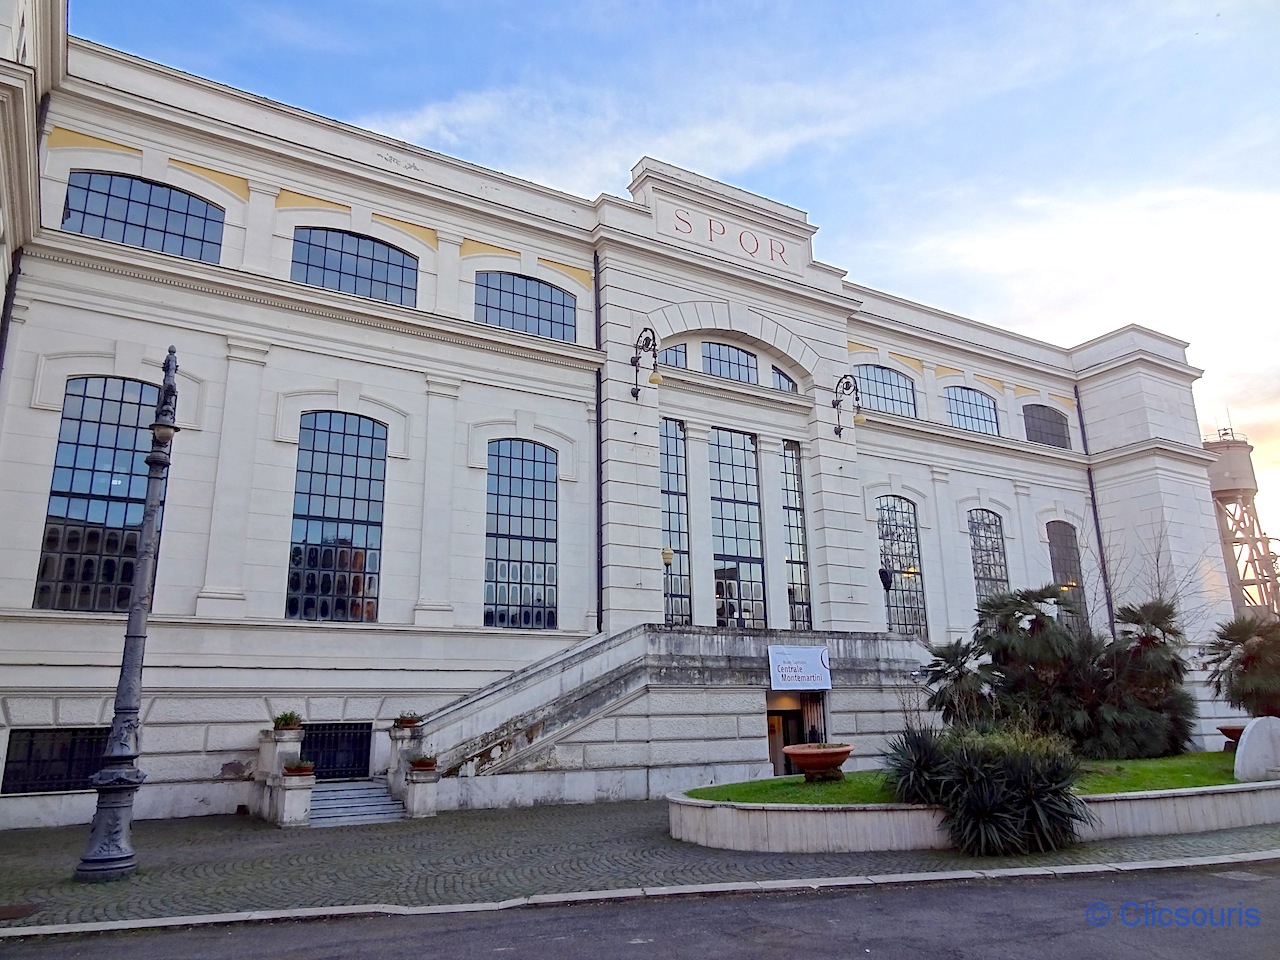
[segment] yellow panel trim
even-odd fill
[[[1039,395],[1040,391],[1037,389],[1019,385],[1014,385],[1014,393],[1015,397],[1020,397],[1034,395]]]
[[[86,134],[60,127],[55,127],[48,136],[46,143],[49,148],[68,147],[82,147],[106,149],[138,155],[142,155],[142,150]]]
[[[504,255],[519,258],[519,252],[467,238],[460,244],[460,257],[464,257],[479,254],[491,254]]]
[[[849,340],[848,343],[848,353],[865,352],[879,353],[876,347]]]
[[[920,359],[896,353],[890,352],[889,357],[917,371],[918,373],[923,374],[924,370],[924,364]]]
[[[1050,398],[1073,410],[1077,407],[1074,398],[1053,394],[1049,394]]]
[[[960,369],[945,365],[939,364],[935,366],[935,377],[942,377],[954,375],[963,375],[964,371]]]
[[[212,181],[225,188],[243,200],[248,202],[250,195],[249,184],[247,179],[185,161],[170,157],[169,164],[175,166]]]
[[[332,209],[350,212],[350,206],[345,205],[299,193],[282,188],[276,199],[275,205],[277,209],[302,207]]]
[[[438,249],[438,237],[436,229],[410,223],[377,213],[372,213],[372,219],[413,236],[421,240],[433,249]]]
[[[974,379],[990,387],[999,393],[1003,393],[1005,389],[1005,385],[1003,381],[996,378],[980,375],[975,375]]]
[[[574,267],[549,260],[539,258],[538,263],[549,268],[565,274],[578,281],[584,287],[590,289],[592,285],[591,272],[582,268]]]

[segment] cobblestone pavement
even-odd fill
[[[1280,848],[1280,825],[1189,835],[1120,840],[1079,845],[1056,854],[974,860],[952,851],[845,854],[775,854],[713,850],[673,840],[668,833],[665,801],[443,813],[434,819],[361,826],[283,830],[250,818],[224,816],[135,823],[133,836],[140,866],[135,876],[108,884],[78,884],[70,879],[88,836],[87,826],[0,832],[0,916],[17,912],[6,908],[35,905],[31,914],[1,921],[3,927],[201,915],[247,911],[374,904],[422,905],[491,902],[532,895],[675,885],[1136,861],[1221,855]]]

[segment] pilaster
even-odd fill
[[[455,626],[451,594],[454,573],[452,553],[454,473],[456,456],[455,429],[460,381],[431,373],[427,379],[425,454],[423,460],[423,497],[421,519],[420,556],[418,597],[414,607],[414,624],[424,626]]]

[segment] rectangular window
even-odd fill
[[[767,627],[756,437],[752,435],[716,428],[708,436],[717,626]]]
[[[109,727],[87,727],[83,728],[11,729],[0,791],[4,794],[14,794],[90,790],[88,779],[105,764],[104,757]]]
[[[928,636],[916,507],[912,501],[899,496],[888,495],[877,498],[877,521],[881,555],[881,568],[889,575],[890,583],[886,593],[887,621],[890,631],[916,636],[927,642]]]
[[[664,583],[665,623],[677,625],[692,624],[686,446],[684,424],[677,420],[663,419],[660,428],[660,467],[664,545],[672,551],[672,562],[665,566]]]
[[[1009,581],[1001,516],[992,511],[981,508],[968,511],[968,522],[976,598],[979,603],[986,598],[1009,592]]]
[[[484,626],[524,629],[557,629],[557,580],[558,496],[557,451],[534,441],[510,438],[488,442],[487,523],[484,597]]]
[[[785,441],[783,448],[783,503],[786,531],[788,590],[792,629],[809,630],[813,628],[809,578],[803,485],[799,442]]]
[[[1080,554],[1076,530],[1071,524],[1063,521],[1050,521],[1046,528],[1049,544],[1052,575],[1069,604],[1071,609],[1064,608],[1059,618],[1063,625],[1074,632],[1083,632],[1089,628],[1089,620],[1084,591]]]

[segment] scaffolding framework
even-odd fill
[[[1257,489],[1251,462],[1252,447],[1243,436],[1229,429],[1219,431],[1217,439],[1204,442],[1205,449],[1218,454],[1219,460],[1210,470],[1212,492],[1215,503],[1219,531],[1234,607],[1237,613],[1267,611],[1280,617],[1280,565],[1270,539],[1262,530],[1254,502]]]

